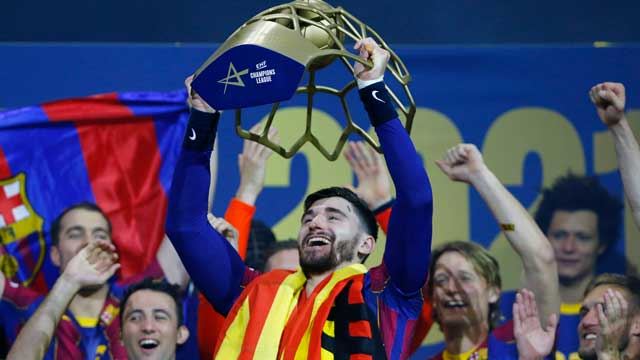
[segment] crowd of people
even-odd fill
[[[640,359],[640,279],[632,274],[597,273],[596,263],[618,237],[623,206],[593,178],[569,174],[544,191],[536,213],[532,217],[484,163],[481,152],[472,144],[455,145],[435,164],[452,181],[467,183],[478,192],[522,263],[522,285],[514,294],[502,290],[499,263],[485,248],[471,241],[454,241],[432,248],[433,193],[423,162],[397,116],[383,79],[390,54],[369,38],[354,45],[362,58],[373,62],[371,69],[355,63],[360,98],[380,140],[383,156],[361,142],[350,142],[343,154],[357,177],[357,187],[329,187],[306,196],[297,239],[277,241],[266,225],[254,219],[256,200],[263,189],[266,163],[272,151],[248,140],[239,156],[240,184],[223,217],[210,214],[209,190],[217,172],[210,164],[220,114],[190,89],[191,78],[186,79],[191,115],[171,186],[164,238],[155,260],[145,272],[125,282],[114,279],[119,266],[109,219],[96,204],[79,203],[64,211],[51,225],[51,260],[60,270],[60,276],[45,297],[8,280],[0,273],[0,322],[10,348],[7,359],[407,359],[413,355],[435,323],[445,336],[435,359]],[[625,87],[617,82],[594,85],[589,94],[600,118],[613,137],[623,186],[636,223],[640,227],[640,166],[640,149],[625,117]],[[362,264],[376,248],[379,229],[386,234],[383,262],[369,269]],[[277,142],[277,131],[272,129],[268,137]]]

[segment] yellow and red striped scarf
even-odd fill
[[[215,359],[278,359],[282,360],[315,359],[321,360],[333,359],[333,354],[321,347],[322,333],[333,336],[333,322],[326,320],[336,298],[350,280],[357,280],[361,288],[366,267],[360,264],[354,264],[335,271],[316,287],[301,309],[298,309],[296,318],[290,320],[290,316],[298,304],[299,297],[305,286],[306,278],[301,270],[294,272],[279,270],[265,274],[252,282],[242,293],[226,318],[222,334],[216,347]],[[282,338],[286,328],[287,338]]]

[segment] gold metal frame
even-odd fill
[[[245,27],[256,22],[275,22],[295,31],[302,36],[302,29],[307,26],[313,26],[326,32],[334,42],[331,47],[321,48],[310,56],[305,67],[309,75],[307,84],[297,87],[296,94],[307,94],[306,128],[304,132],[288,150],[268,138],[269,131],[281,103],[274,103],[261,133],[254,133],[242,128],[242,108],[235,111],[236,132],[240,137],[257,142],[268,147],[285,158],[291,158],[308,141],[319,150],[324,157],[333,162],[338,158],[349,136],[353,133],[360,134],[376,151],[381,152],[380,145],[372,137],[353,121],[346,99],[347,94],[357,87],[355,78],[340,89],[316,84],[316,73],[321,67],[338,57],[350,73],[354,74],[354,68],[350,61],[357,61],[368,67],[372,65],[369,61],[364,61],[344,47],[343,40],[347,37],[355,42],[370,36],[391,54],[387,70],[399,84],[406,97],[406,105],[391,88],[387,87],[391,98],[405,120],[405,129],[410,133],[416,109],[415,101],[408,87],[411,77],[403,62],[380,36],[371,28],[340,7],[333,7],[320,0],[300,0],[273,7],[258,14],[248,21],[229,38],[231,38]],[[339,97],[346,118],[347,124],[343,130],[335,147],[331,150],[325,148],[311,130],[313,102],[316,93],[325,93]]]

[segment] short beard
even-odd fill
[[[336,253],[332,249],[329,254],[320,258],[316,258],[310,259],[305,256],[301,251],[299,251],[300,263],[301,269],[307,276],[320,274],[324,273],[333,269],[338,266],[338,261]]]
[[[309,259],[304,256],[302,249],[299,248],[300,265],[303,272],[308,276],[322,274],[330,271],[334,271],[341,263],[353,261],[354,255],[354,251],[357,245],[357,239],[353,239],[350,241],[345,241],[338,244],[336,248],[333,247],[333,242],[330,253],[323,257],[314,259]],[[341,261],[338,260],[338,254],[340,254]]]

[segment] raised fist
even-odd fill
[[[390,53],[381,47],[371,38],[366,38],[356,42],[354,49],[359,51],[360,57],[364,60],[371,60],[373,63],[373,68],[368,69],[362,64],[358,62],[355,63],[354,70],[355,75],[361,80],[372,80],[382,78],[386,69],[386,67],[390,57]]]
[[[607,82],[598,84],[591,88],[589,95],[596,108],[598,115],[603,123],[608,126],[612,126],[617,124],[624,118],[625,100],[625,88],[623,84],[610,82]]]
[[[201,98],[196,92],[192,90],[191,85],[194,75],[191,75],[185,79],[184,83],[187,91],[189,107],[197,110],[202,112],[213,113],[216,111]]]
[[[447,151],[443,159],[436,161],[437,166],[441,169],[444,174],[454,181],[458,181],[470,183],[473,176],[487,168],[486,167],[481,154],[475,145],[471,144],[460,144]]]

